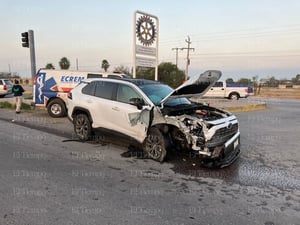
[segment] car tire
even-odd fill
[[[4,95],[0,95],[0,98],[4,98],[6,96]]]
[[[146,157],[150,158],[156,161],[163,162],[166,156],[167,152],[166,150],[164,137],[160,130],[157,128],[150,128],[150,129],[146,138],[143,145],[144,152]]]
[[[229,95],[229,99],[234,100],[238,100],[240,96],[238,95],[240,94],[234,93],[233,93]]]
[[[55,100],[51,100],[47,106],[47,110],[49,115],[54,118],[63,117],[66,115],[66,107],[64,103],[61,99],[53,99]]]
[[[74,118],[73,125],[74,123],[74,131],[76,135],[79,139],[79,140],[83,141],[87,141],[90,139],[92,131],[91,124],[91,123],[87,115],[83,113],[79,114],[77,114]]]

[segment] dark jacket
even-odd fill
[[[24,91],[23,87],[21,85],[17,84],[15,84],[14,86],[13,84],[12,91],[14,94],[14,96],[22,96]]]

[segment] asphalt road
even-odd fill
[[[260,111],[237,113],[240,123],[242,148],[241,158],[231,166],[223,169],[209,169],[201,167],[198,159],[186,154],[171,154],[167,162],[162,164],[150,160],[133,157],[120,157],[126,150],[126,145],[105,142],[95,143],[81,143],[72,139],[72,127],[64,119],[54,120],[32,113],[15,116],[12,111],[0,109],[0,113],[5,119],[0,121],[0,141],[1,145],[0,158],[0,224],[37,225],[65,224],[70,225],[145,225],[244,224],[255,225],[300,224],[300,157],[299,148],[300,118],[299,101],[268,101],[268,109]],[[51,133],[29,128],[35,123],[44,124]],[[63,132],[58,135],[51,134],[59,126],[71,132]],[[21,126],[15,123],[23,124],[29,127]]]

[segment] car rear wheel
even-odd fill
[[[74,130],[77,137],[82,141],[86,141],[90,139],[92,130],[90,121],[87,115],[85,114],[77,114],[74,119]]]
[[[234,100],[238,100],[239,98],[239,94],[235,93],[231,93],[233,94],[230,94],[229,99]]]
[[[59,99],[55,99],[51,101],[50,102],[47,107],[48,114],[52,117],[56,118],[65,116],[66,114],[66,109],[65,105],[63,101]]]
[[[165,159],[167,151],[166,150],[164,137],[163,135],[158,128],[150,128],[148,135],[145,140],[144,143],[144,151],[146,156],[154,160],[161,162]]]

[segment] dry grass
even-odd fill
[[[256,94],[257,97],[272,98],[292,99],[300,99],[300,88],[286,88],[282,89],[276,88],[267,88],[263,87],[265,88],[261,88],[260,92],[257,96]]]

